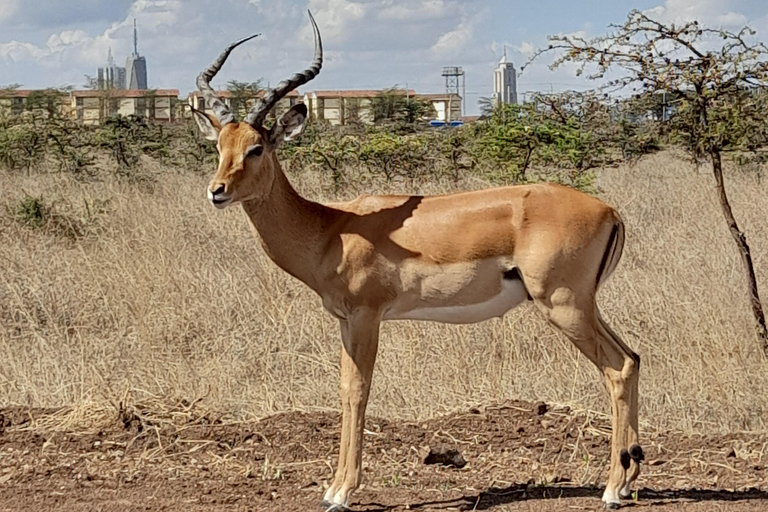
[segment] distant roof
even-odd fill
[[[67,96],[70,94],[65,91],[58,91],[54,89],[36,89],[32,90],[12,89],[0,89],[0,97],[20,97],[24,98],[29,96],[33,93],[58,93],[63,96]]]
[[[102,90],[96,89],[68,91],[58,91],[54,89],[46,89],[24,90],[19,89],[9,90],[4,90],[0,89],[0,97],[20,97],[25,98],[34,93],[57,93],[62,96],[87,97],[100,97],[106,95],[113,97],[117,97],[132,98],[148,96],[178,96],[180,92],[176,89],[158,89],[136,90],[124,90],[120,89]]]
[[[172,96],[179,97],[179,89],[152,89],[140,90],[136,89],[128,90],[118,89],[104,90],[94,89],[92,90],[77,90],[72,92],[72,95],[76,97],[100,97],[105,96],[123,98],[137,98],[151,96],[163,96],[165,97]]]
[[[220,98],[231,98],[232,94],[230,90],[218,90],[220,91],[215,91],[216,95]],[[284,97],[289,97],[296,98],[302,95],[295,89],[288,92]],[[200,91],[194,91],[189,93],[187,97],[199,97],[202,95]],[[262,97],[265,93],[264,90],[260,90],[257,94],[258,97]]]
[[[401,95],[407,95],[416,96],[417,94],[415,90],[396,89],[397,90],[325,90],[313,91],[307,94],[313,95],[319,98],[337,98],[341,97],[350,98],[370,98],[375,97],[386,91]]]
[[[447,93],[430,93],[426,94],[417,94],[421,98],[431,100],[447,100],[449,97],[453,99],[461,97],[455,93],[450,93],[450,95]]]

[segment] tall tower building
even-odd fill
[[[516,76],[516,71],[512,62],[507,59],[506,45],[503,55],[496,70],[494,72],[494,97],[497,103],[517,103]]]
[[[126,63],[126,89],[147,89],[147,70],[145,57],[139,55],[138,50],[138,41],[136,23],[134,18],[134,50],[132,55],[127,58]]]
[[[126,69],[121,67],[116,66],[110,47],[108,53],[107,66],[103,68],[98,68],[97,81],[96,85],[98,89],[125,89],[126,85]]]

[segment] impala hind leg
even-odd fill
[[[612,416],[612,425],[614,433],[623,426],[625,432],[625,440],[623,445],[629,447],[619,453],[622,465],[630,464],[627,470],[624,486],[619,490],[619,498],[630,498],[632,493],[632,485],[639,475],[640,471],[640,464],[644,458],[644,453],[638,442],[638,384],[640,357],[628,348],[618,336],[601,317],[598,312],[597,316],[600,338],[609,339],[617,345],[622,347],[634,362],[629,364],[631,371],[626,371],[618,380],[618,384],[614,383],[616,379],[606,375],[606,385],[611,396],[613,410],[625,403],[629,409],[627,423],[622,422],[614,412]],[[627,396],[624,401],[618,401],[614,399],[614,395],[619,395],[623,393]]]
[[[556,289],[547,299],[534,299],[537,305],[551,323],[557,327],[577,346],[580,351],[594,363],[604,376],[606,387],[610,395],[612,414],[611,460],[608,481],[602,498],[607,509],[619,508],[621,496],[631,493],[630,485],[638,477],[642,451],[638,444],[638,426],[637,393],[639,358],[607,325],[600,317],[591,296],[580,301],[573,291],[565,287]]]
[[[335,512],[347,509],[351,495],[360,485],[362,470],[361,464],[365,413],[378,344],[380,317],[377,313],[367,310],[355,312],[349,319],[341,321],[342,346],[340,370],[342,417],[341,438],[338,467],[333,482],[326,492],[322,504],[326,510]]]

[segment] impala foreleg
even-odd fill
[[[341,321],[342,344],[340,374],[342,413],[341,442],[339,454],[339,461],[334,481],[325,493],[323,505],[327,510],[342,510],[348,507],[351,494],[361,484],[363,436],[365,413],[378,344],[380,315],[370,310],[363,310],[355,313],[345,320]]]

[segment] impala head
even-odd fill
[[[269,191],[273,181],[275,168],[278,164],[275,151],[282,141],[295,139],[302,132],[307,115],[307,108],[302,104],[295,105],[282,115],[269,130],[262,125],[268,113],[277,102],[292,90],[314,78],[319,72],[322,65],[322,43],[317,26],[310,12],[310,20],[314,29],[315,43],[314,59],[309,68],[278,83],[275,88],[267,90],[263,97],[259,99],[242,122],[238,122],[234,115],[223,101],[217,97],[210,83],[233,49],[258,35],[254,35],[237,41],[225,49],[212,65],[198,76],[197,85],[207,105],[211,106],[213,116],[193,109],[193,116],[203,135],[209,140],[216,141],[219,158],[217,172],[208,186],[207,197],[216,208],[223,208],[235,202],[263,198]]]

